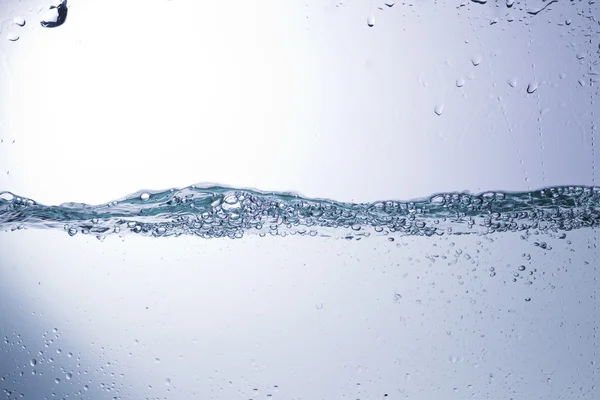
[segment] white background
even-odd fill
[[[511,9],[502,3],[452,5],[421,1],[389,7],[377,1],[240,2],[153,1],[71,1],[67,23],[57,29],[43,29],[39,24],[41,3],[3,3],[4,22],[0,41],[2,92],[0,187],[49,205],[68,201],[103,203],[142,189],[163,189],[207,182],[269,190],[292,190],[308,196],[360,201],[419,198],[443,191],[524,190],[563,184],[593,184],[593,97],[597,88],[589,85],[598,57],[593,35],[598,25],[577,13],[594,13],[580,4],[555,4],[534,16],[526,12],[537,4],[516,3]],[[29,21],[22,29],[11,22],[18,14]],[[529,82],[537,82],[540,88],[532,95],[525,91]],[[21,34],[17,42],[5,40],[10,32]],[[433,113],[437,105],[444,105],[441,117]],[[366,22],[371,15],[376,22],[372,28]],[[459,89],[456,80],[465,80]]]

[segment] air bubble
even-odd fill
[[[14,197],[14,196],[12,193],[8,192],[1,192],[0,195],[0,200],[9,201],[13,201]]]

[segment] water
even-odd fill
[[[597,180],[598,70],[600,63],[598,4],[593,2],[525,1],[398,2],[394,1],[217,2],[132,0],[111,5],[100,1],[0,1],[0,246],[0,397],[8,399],[419,399],[600,399],[598,318],[600,193]]]
[[[194,185],[183,189],[136,193],[123,199],[96,206],[76,203],[66,203],[60,206],[46,206],[8,192],[0,192],[0,228],[15,230],[33,228],[47,228],[65,230],[71,237],[79,233],[93,235],[102,240],[107,236],[133,234],[158,237],[165,236],[193,235],[205,238],[241,238],[246,234],[285,236],[294,235],[324,236],[358,240],[373,235],[411,236],[432,236],[478,234],[492,234],[496,232],[526,232],[535,230],[543,233],[569,231],[584,228],[596,228],[600,222],[600,188],[571,186],[547,188],[539,191],[518,193],[488,192],[479,194],[457,193],[437,194],[428,199],[405,202],[392,200],[361,204],[339,202],[332,200],[306,198],[294,193],[269,193],[253,190],[211,186]]]

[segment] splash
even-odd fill
[[[493,234],[499,232],[518,232],[522,231],[555,232],[600,226],[600,188],[577,186],[548,188],[531,192],[488,192],[479,194],[457,193],[436,194],[430,198],[406,202],[398,201],[379,201],[372,203],[347,203],[324,199],[312,199],[289,193],[277,193],[217,186],[192,186],[182,189],[139,192],[120,200],[101,205],[70,203],[54,206],[41,205],[30,199],[5,192],[0,193],[0,229],[11,230],[34,228],[63,229],[71,236],[78,234],[95,235],[101,240],[110,235],[135,234],[156,237],[194,235],[204,238],[240,238],[247,234],[282,236],[293,235],[305,235],[359,240],[368,236],[387,235],[391,239],[407,235],[430,236],[476,234]]]

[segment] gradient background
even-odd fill
[[[328,1],[205,2],[178,0],[70,1],[66,24],[51,30],[39,26],[44,1],[0,2],[0,188],[50,205],[65,202],[104,203],[141,189],[162,189],[206,182],[270,190],[286,190],[344,201],[406,200],[446,191],[531,190],[550,185],[596,185],[600,11],[597,4],[560,1],[533,15],[548,2],[430,2]],[[1,387],[12,392],[6,398],[63,395],[88,398],[298,398],[386,398],[598,399],[597,232],[583,230],[569,233],[568,242],[550,234],[551,252],[532,245],[538,238],[507,234],[486,238],[413,238],[394,243],[375,239],[358,243],[305,238],[224,240],[116,238],[101,243],[92,238],[45,231],[0,233],[0,323],[5,341],[0,343]],[[27,19],[24,28],[12,23],[17,15]],[[514,277],[520,264],[527,265],[526,273]],[[15,43],[6,39],[11,32],[21,36]]]

